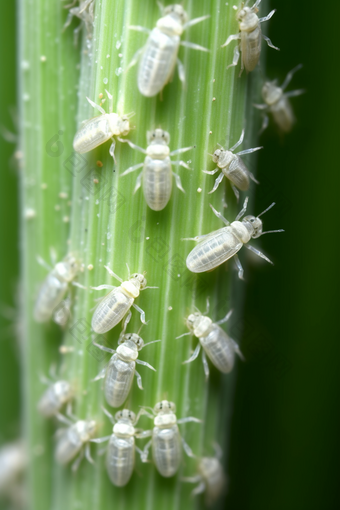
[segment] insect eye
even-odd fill
[[[163,405],[164,404],[160,403],[159,408],[162,409]]]

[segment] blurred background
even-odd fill
[[[270,5],[278,11],[269,25],[269,36],[281,52],[267,51],[267,77],[282,82],[288,71],[301,62],[305,67],[294,76],[288,90],[305,88],[306,94],[292,100],[297,122],[292,133],[284,137],[279,136],[272,123],[260,140],[265,149],[258,154],[258,177],[262,185],[257,188],[255,213],[259,213],[274,200],[277,204],[265,218],[265,230],[284,228],[286,233],[264,237],[261,246],[275,263],[274,267],[262,264],[248,271],[247,293],[242,339],[236,330],[231,332],[240,342],[247,361],[238,365],[238,377],[232,426],[229,469],[230,486],[225,508],[231,510],[312,510],[316,509],[331,510],[339,507],[339,461],[340,455],[339,422],[340,383],[339,278],[338,208],[340,187],[339,142],[339,30],[335,23],[340,17],[339,1],[331,0],[325,8],[305,0],[275,0]],[[15,313],[20,296],[19,286],[18,185],[14,157],[16,146],[0,136],[1,172],[0,201],[0,227],[2,234],[0,263],[0,444],[17,438],[20,432],[20,402],[18,346],[14,329]],[[0,30],[1,78],[0,83],[0,126],[15,133],[16,75],[16,42],[15,3],[6,2],[1,5]]]

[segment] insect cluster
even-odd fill
[[[112,435],[95,438],[99,427],[98,420],[76,418],[72,413],[70,405],[77,392],[73,385],[65,380],[46,381],[49,385],[38,404],[39,411],[46,417],[56,417],[67,426],[57,432],[56,460],[63,465],[76,458],[72,468],[76,470],[83,455],[91,462],[90,443],[108,442],[106,457],[107,473],[112,483],[119,487],[125,486],[132,476],[136,450],[142,462],[147,462],[151,448],[154,465],[163,477],[172,477],[179,469],[183,452],[197,460],[197,475],[182,480],[198,484],[192,494],[206,491],[208,502],[216,500],[225,485],[225,477],[220,461],[221,453],[218,447],[214,457],[197,457],[180,434],[178,425],[189,422],[201,423],[199,419],[192,417],[176,418],[176,404],[165,399],[151,408],[142,407],[137,414],[125,408],[112,415],[106,408],[102,409],[113,425]],[[104,379],[103,390],[107,405],[118,409],[127,401],[135,375],[139,389],[143,389],[141,376],[136,369],[136,363],[156,371],[150,364],[139,359],[139,353],[144,347],[162,340],[155,340],[145,343],[138,333],[126,333],[133,307],[139,314],[142,324],[147,324],[145,313],[136,303],[141,291],[158,287],[148,287],[145,273],[130,273],[125,281],[113,272],[108,266],[104,266],[110,275],[121,283],[117,286],[103,284],[91,289],[110,291],[100,301],[92,316],[92,331],[100,336],[124,321],[116,350],[94,341],[95,347],[111,354],[110,360],[94,381]],[[75,136],[73,145],[76,152],[83,153],[90,151],[108,140],[113,140],[109,151],[114,159],[115,139],[145,154],[145,161],[124,170],[122,177],[143,167],[137,179],[135,191],[142,186],[147,205],[154,211],[161,211],[166,207],[171,197],[173,176],[178,188],[184,192],[179,175],[171,171],[173,164],[192,170],[184,161],[174,162],[169,158],[194,149],[194,145],[169,151],[170,133],[159,128],[147,132],[147,148],[143,149],[122,136],[127,136],[131,129],[129,120],[132,114],[113,114],[112,96],[107,92],[110,102],[109,113],[88,98],[89,103],[101,114],[84,122]],[[159,93],[170,80],[177,63],[181,82],[185,82],[184,68],[177,55],[180,45],[206,52],[210,51],[198,44],[180,40],[183,32],[192,26],[209,19],[209,15],[189,20],[186,12],[180,4],[162,7],[162,15],[152,31],[136,25],[128,28],[149,34],[145,46],[137,51],[128,69],[140,59],[137,82],[139,92],[148,98]],[[270,263],[265,255],[248,243],[264,234],[261,216],[272,207],[274,203],[259,215],[245,215],[248,201],[246,196],[242,209],[231,223],[211,205],[212,212],[226,225],[216,231],[184,240],[192,240],[198,243],[187,256],[186,265],[190,272],[199,273],[214,269],[233,257],[241,280],[244,273],[238,254],[243,246]],[[199,341],[190,358],[182,363],[194,362],[201,350],[205,378],[209,377],[209,360],[216,369],[227,375],[233,368],[236,354],[243,359],[239,345],[220,327],[230,318],[231,312],[215,323],[209,316],[209,300],[205,314],[197,310],[186,318],[188,332],[178,336],[194,335]],[[82,266],[80,257],[70,252],[60,263],[54,263],[40,289],[34,311],[35,321],[46,322],[53,318],[64,326],[70,314],[70,305],[62,313],[59,306],[71,284],[86,288],[74,281]],[[257,16],[261,0],[257,0],[251,7],[242,3],[236,14],[239,25],[239,33],[228,38],[224,46],[237,41],[231,66],[236,66],[241,57],[241,71],[252,72],[259,63],[262,37],[272,47],[277,49],[261,31],[260,24],[273,16],[274,10],[262,19]],[[243,143],[244,128],[238,141],[233,147],[226,149],[221,146],[211,155],[217,169],[203,172],[211,175],[220,172],[210,193],[214,192],[225,177],[229,180],[238,201],[240,191],[247,192],[251,180],[257,182],[240,157],[263,147],[251,148],[235,153],[235,149]],[[275,82],[265,82],[262,92],[265,104],[254,106],[272,114],[275,121],[284,132],[292,127],[294,117],[288,99],[299,94],[303,91],[283,92],[299,66],[290,72],[280,88]],[[153,420],[153,428],[149,430],[135,428],[142,415]],[[134,442],[149,437],[150,441],[141,450]],[[60,412],[66,403],[68,407],[66,416]],[[263,127],[267,127],[268,121],[266,116]]]

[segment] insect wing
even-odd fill
[[[41,287],[39,291],[34,310],[34,319],[38,322],[44,322],[48,321],[51,317],[55,308],[57,307],[62,300],[66,292],[68,287],[68,283],[64,281],[61,281],[51,272],[46,278]]]
[[[225,227],[218,230],[213,235],[209,235],[206,239],[203,239],[189,254],[186,260],[186,264],[189,270],[195,273],[199,273],[211,270],[219,266],[237,253],[243,245],[230,230],[230,227]]]
[[[119,356],[115,353],[111,359],[106,372],[105,385],[105,396],[109,405],[113,407],[120,407],[125,401],[130,391],[135,371],[135,362],[133,361],[127,362],[119,358]]]
[[[169,36],[157,28],[154,28],[148,38],[145,49],[141,58],[138,74],[138,87],[140,91],[144,96],[151,97],[160,92],[169,80],[173,72],[177,57],[180,40],[179,36]]]
[[[222,328],[217,325],[214,326],[208,335],[200,339],[200,341],[207,355],[216,368],[223,373],[229,373],[232,369],[234,365],[235,355],[234,347],[232,341]]]
[[[106,460],[106,466],[108,475],[112,483],[116,486],[121,487],[126,485],[130,479],[134,468],[135,458],[135,442],[134,437],[128,437],[124,438],[116,437],[113,433],[109,442]]]
[[[75,427],[71,426],[63,432],[61,436],[58,441],[55,454],[56,460],[61,464],[66,464],[75,457],[80,450],[83,444]]]
[[[111,329],[121,321],[134,302],[134,299],[125,295],[122,291],[120,287],[117,287],[104,297],[95,310],[92,319],[92,327],[95,332],[101,334],[105,333]]]
[[[85,121],[74,137],[73,146],[74,150],[79,153],[85,153],[97,147],[105,142],[111,138],[112,134],[108,120],[108,116],[104,113],[103,115],[97,116]]]
[[[168,202],[171,196],[172,186],[172,175],[170,158],[166,158],[163,160],[153,159],[146,156],[145,161],[143,175],[143,189],[145,198],[148,205],[152,210],[158,211],[164,209]]]
[[[154,427],[153,431],[152,442],[153,459],[158,470],[163,477],[172,477],[178,470],[181,460],[182,453],[179,433],[177,424],[168,428],[162,428]]]
[[[260,57],[261,47],[261,30],[260,25],[250,32],[241,31],[241,46],[242,58],[246,71],[250,72],[254,70],[258,62]]]

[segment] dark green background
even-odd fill
[[[286,233],[263,237],[261,247],[275,261],[275,266],[260,265],[247,272],[248,282],[245,316],[243,323],[234,327],[233,335],[240,340],[247,362],[239,365],[231,443],[229,475],[230,483],[226,507],[230,510],[319,510],[332,510],[339,506],[339,356],[340,350],[338,289],[339,283],[338,229],[339,221],[340,158],[339,147],[339,27],[335,24],[340,18],[339,3],[334,0],[322,5],[305,0],[277,0],[271,3],[278,11],[270,23],[269,37],[281,48],[280,54],[271,49],[267,53],[268,79],[278,77],[281,83],[289,69],[302,62],[304,67],[294,78],[290,88],[306,88],[306,94],[292,101],[298,121],[291,135],[280,138],[274,129],[268,129],[260,141],[266,148],[259,153],[258,167],[261,184],[257,189],[255,210],[257,214],[274,200],[278,205],[264,218],[265,229],[284,228]],[[21,293],[17,287],[19,258],[17,168],[10,162],[16,147],[0,139],[1,171],[0,202],[1,244],[0,255],[0,307],[14,307],[16,295]],[[12,323],[0,315],[0,443],[17,437],[19,430],[19,371],[16,341],[10,329]],[[9,110],[16,102],[15,68],[16,64],[15,3],[3,2],[1,7],[0,30],[1,75],[0,86],[0,125],[15,131]]]

